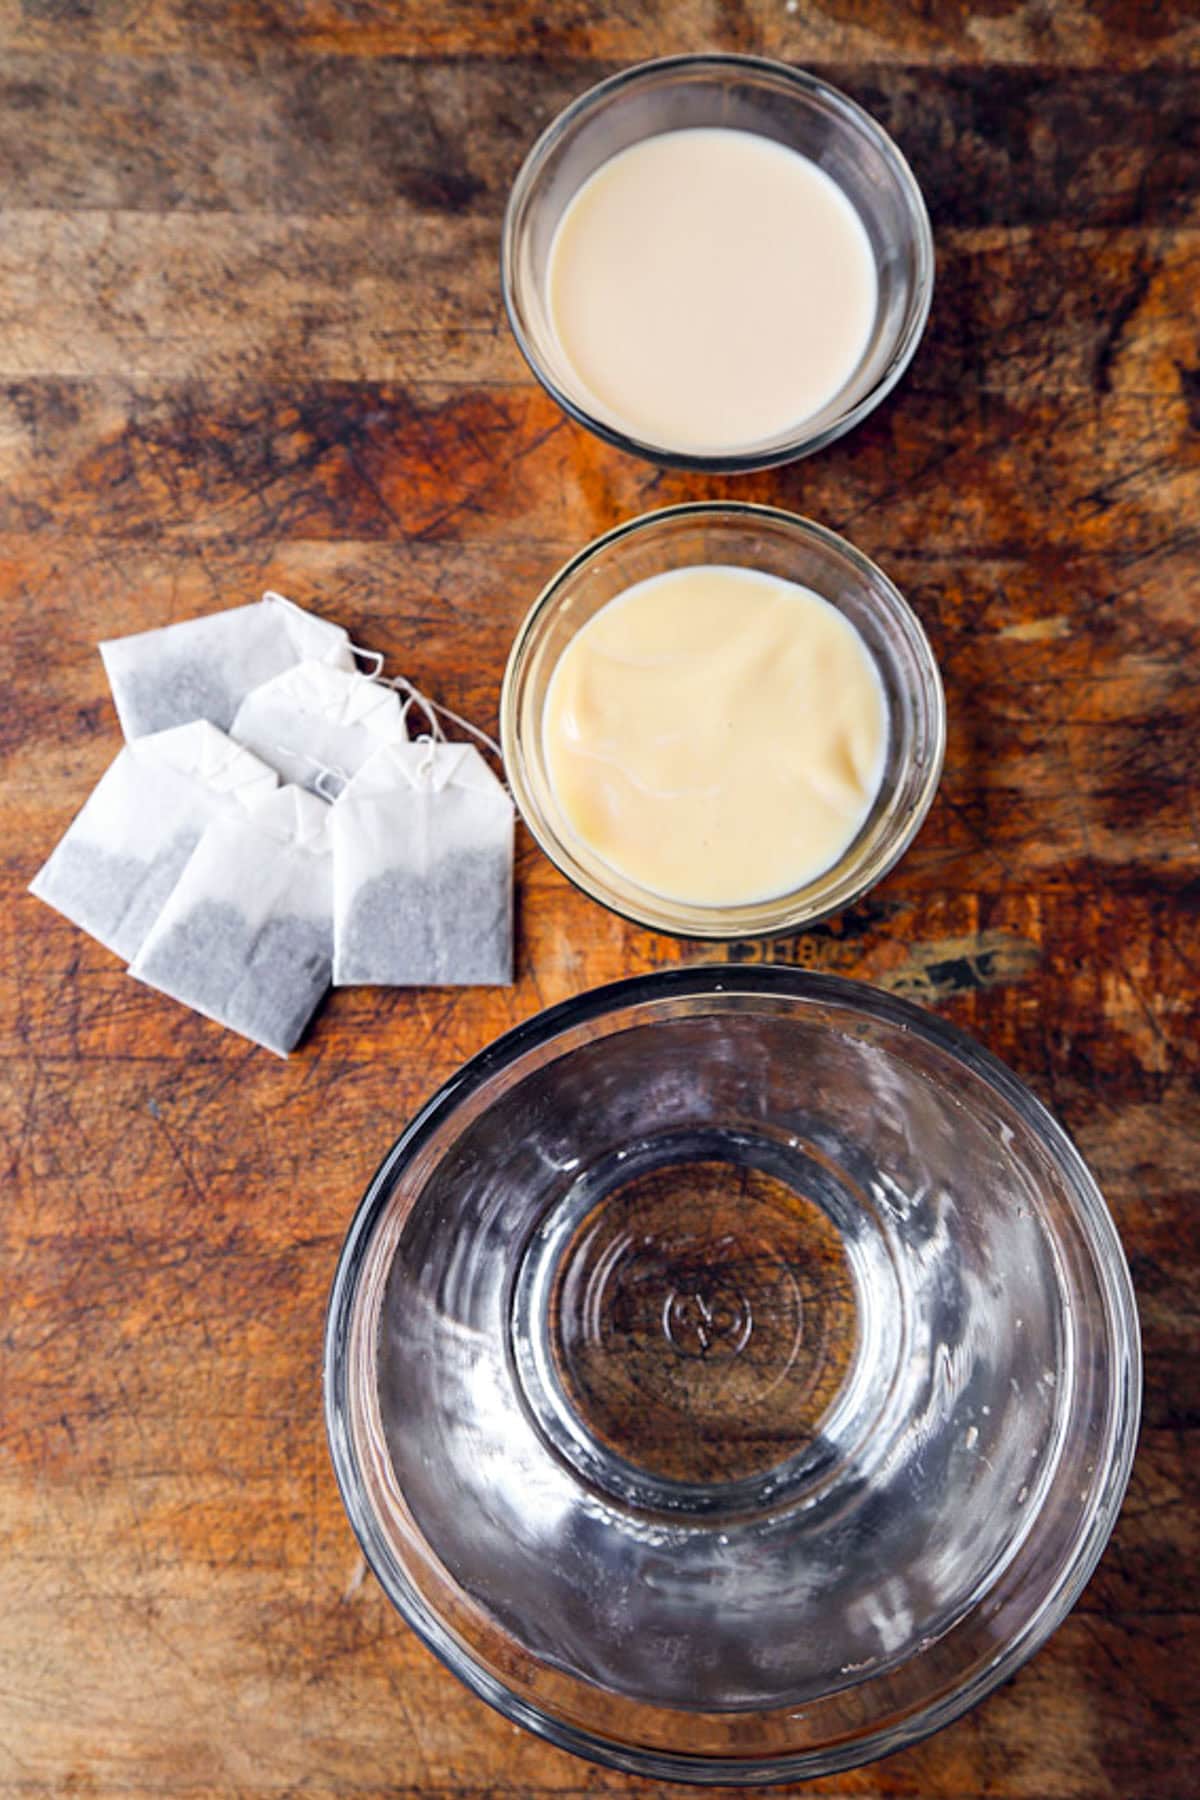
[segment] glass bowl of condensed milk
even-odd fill
[[[1063,1620],[1094,1568],[1121,1507],[1138,1429],[1140,1362],[1135,1301],[1114,1223],[1076,1149],[1018,1078],[942,1018],[861,984],[790,969],[723,965],[669,970],[573,997],[486,1047],[420,1109],[386,1157],[352,1221],[331,1291],[324,1392],[331,1450],[347,1513],[384,1592],[423,1639],[478,1696],[562,1748],[661,1782],[762,1783],[829,1775],[898,1749],[949,1722],[1009,1678]]]
[[[934,279],[933,235],[920,189],[902,153],[881,126],[852,99],[807,72],[763,59],[713,54],[674,57],[629,68],[583,94],[560,114],[532,147],[511,190],[502,239],[502,287],[512,330],[535,376],[568,415],[610,442],[661,464],[731,472],[776,466],[817,450],[852,428],[891,391],[912,359],[928,317]]]
[[[596,901],[648,929],[699,939],[729,940],[794,932],[855,902],[893,866],[914,838],[934,797],[944,757],[945,707],[938,667],[919,621],[888,577],[851,544],[818,524],[777,509],[735,502],[678,505],[622,524],[584,549],[549,582],[515,636],[499,706],[504,758],[515,801],[533,836],[562,873]]]

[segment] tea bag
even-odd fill
[[[247,815],[218,818],[205,831],[129,972],[138,979],[271,1050],[285,1056],[298,1041],[330,982],[332,882],[328,803],[291,784],[276,790]]]
[[[202,717],[228,731],[244,695],[298,661],[313,659],[350,671],[355,667],[354,649],[345,630],[304,610],[283,596],[269,591],[257,602],[99,644],[121,726],[128,741]]]
[[[214,726],[200,720],[136,740],[121,751],[32,883],[30,891],[128,962],[136,955],[206,827],[219,815],[251,807],[278,786],[277,773]]]
[[[428,740],[392,743],[377,750],[341,792],[332,809],[334,857],[334,984],[442,985],[507,984],[512,981],[512,903],[513,807],[505,789],[472,745]]]
[[[311,660],[298,663],[247,694],[240,704],[231,728],[233,736],[278,770],[284,778],[324,794],[330,773],[344,781],[353,775],[380,744],[407,739],[404,709],[395,689],[364,674]]]

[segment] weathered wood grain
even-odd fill
[[[267,57],[246,68],[210,58],[95,56],[84,51],[12,52],[0,66],[0,156],[9,204],[29,208],[374,213],[403,201],[434,215],[473,212],[499,220],[511,180],[533,138],[566,102],[619,65],[609,61],[492,56],[484,44],[473,55],[421,58]],[[813,68],[869,106],[908,152],[927,193],[935,226],[1069,222],[1077,227],[1182,224],[1196,220],[1200,146],[1192,70],[1155,64],[1116,80],[1105,70],[865,65],[821,60]]]
[[[489,386],[296,381],[285,388],[209,382],[164,383],[39,377],[0,385],[0,532],[72,532],[97,494],[104,494],[101,541],[340,538],[421,543],[540,541],[554,549],[585,541],[611,519],[679,501],[697,491],[689,477],[628,458],[618,461],[527,382]],[[1116,585],[1144,560],[1187,545],[1194,536],[1200,465],[1190,371],[1175,369],[1168,393],[1043,395],[1035,379],[1022,395],[930,392],[917,383],[866,421],[836,458],[810,459],[779,472],[710,480],[707,492],[779,504],[822,518],[880,556],[918,550],[963,556],[1100,557]]]
[[[565,0],[541,14],[500,0],[449,0],[435,8],[416,0],[240,0],[204,0],[4,0],[0,7],[0,46],[60,49],[64,35],[89,50],[145,55],[188,49],[209,59],[254,60],[266,54],[421,57],[483,52],[498,57],[529,52],[548,57],[601,57],[628,61],[707,48],[771,55],[798,61],[842,56],[861,62],[923,62],[991,66],[1034,62],[1128,70],[1162,59],[1184,61],[1200,57],[1200,30],[1188,0],[1157,0],[1147,5],[1061,0],[1051,8],[1035,0],[999,0],[978,8],[957,0],[934,6],[926,0],[901,0],[883,9],[873,0],[791,6],[778,0],[621,0],[598,9],[584,0]]]
[[[710,952],[635,930],[571,891],[522,833],[518,859],[518,982],[511,992],[339,992],[287,1065],[169,1004],[24,894],[28,879],[119,746],[95,640],[281,589],[335,617],[462,712],[491,723],[511,632],[559,562],[616,519],[679,499],[726,494],[783,504],[844,530],[893,575],[927,624],[945,674],[952,729],[943,790],[914,850],[857,909],[793,940],[728,950],[861,976],[927,1003],[982,1036],[1065,1121],[1104,1186],[1129,1251],[1146,1334],[1146,1421],[1130,1495],[1111,1547],[1076,1612],[1037,1659],[971,1717],[901,1757],[803,1790],[818,1800],[1190,1800],[1200,1786],[1194,1571],[1200,1525],[1200,1221],[1195,1164],[1200,1082],[1198,548],[1200,509],[1200,153],[1194,100],[1200,26],[1185,4],[767,0],[415,6],[408,0],[0,0],[0,772],[0,1135],[7,1174],[0,1226],[0,1795],[346,1796],[464,1800],[650,1793],[649,1786],[577,1763],[508,1727],[447,1676],[393,1615],[359,1559],[334,1490],[319,1419],[324,1296],[352,1206],[394,1133],[431,1088],[506,1026],[595,982]],[[560,418],[530,379],[503,326],[495,259],[506,188],[532,136],[567,98],[623,61],[706,44],[808,61],[862,99],[895,131],[927,190],[938,236],[939,284],[927,340],[900,391],[852,437],[807,464],[739,482],[661,474],[597,444]]]

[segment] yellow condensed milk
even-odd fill
[[[837,395],[854,374],[870,342],[877,306],[877,278],[870,243],[860,216],[839,186],[810,159],[758,133],[726,128],[691,128],[663,133],[632,145],[602,164],[568,203],[550,248],[546,298],[555,337],[598,417],[642,441],[685,453],[731,453],[802,425]]]
[[[784,579],[743,567],[702,565],[665,572],[634,585],[602,607],[572,638],[551,674],[543,717],[543,744],[550,783],[571,832],[612,870],[659,896],[698,906],[744,905],[795,891],[836,863],[864,825],[881,783],[888,735],[887,702],[878,668],[853,624],[818,594]]]

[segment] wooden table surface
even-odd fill
[[[471,1697],[419,1646],[366,1574],[337,1498],[322,1431],[319,1368],[325,1298],[344,1228],[378,1157],[424,1095],[503,1028],[590,985],[702,952],[628,927],[573,892],[523,835],[518,850],[519,978],[511,992],[347,991],[331,997],[303,1049],[286,1065],[149,992],[23,889],[120,744],[95,641],[281,589],[337,619],[457,709],[491,723],[510,636],[533,595],[566,556],[614,521],[684,498],[727,495],[778,502],[844,531],[894,577],[926,623],[946,677],[951,735],[943,788],[914,850],[863,906],[795,940],[729,951],[850,973],[921,1000],[981,1036],[1061,1116],[1097,1173],[1128,1245],[1148,1358],[1144,1430],[1127,1505],[1098,1574],[1052,1643],[1000,1693],[936,1739],[871,1768],[810,1786],[812,1795],[1184,1800],[1200,1791],[1196,1669],[1200,1262],[1196,1202],[1200,842],[1197,838],[1200,186],[1196,107],[1200,28],[1188,3],[917,0],[488,0],[0,0],[0,591],[3,597],[3,1124],[9,1173],[0,1214],[0,1795],[596,1796],[653,1791],[521,1735]],[[939,282],[927,337],[901,389],[845,442],[783,472],[729,481],[665,474],[601,445],[561,417],[528,376],[501,314],[496,244],[508,184],[533,136],[568,98],[624,62],[702,46],[762,52],[815,68],[867,104],[899,139],[927,193],[938,245]]]

